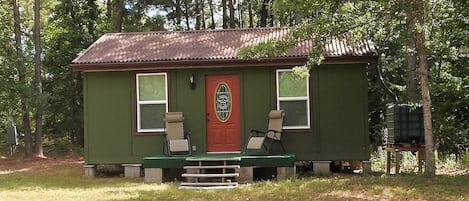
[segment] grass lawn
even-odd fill
[[[337,175],[325,177],[311,177],[278,182],[260,182],[250,185],[245,185],[235,189],[213,190],[186,190],[178,189],[178,185],[174,183],[162,184],[145,184],[142,179],[108,178],[87,178],[83,176],[83,170],[80,163],[73,164],[61,164],[43,168],[15,170],[0,170],[0,201],[19,200],[140,200],[236,200],[244,201],[251,200],[273,201],[278,200],[469,200],[469,175],[451,176],[437,176],[431,179],[427,179],[421,176],[412,175],[386,176],[378,174],[364,175]]]

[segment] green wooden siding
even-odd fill
[[[318,123],[320,126],[320,148],[321,158],[329,160],[357,159],[368,159],[368,143],[367,110],[368,99],[367,98],[367,87],[365,66],[349,66],[345,67],[339,66],[325,66],[320,68],[318,77],[319,81],[318,93],[319,99],[319,119]]]
[[[154,136],[138,136],[134,135],[135,127],[135,98],[133,73],[129,72],[96,72],[85,74],[84,100],[85,104],[85,155],[86,163],[91,164],[137,163],[141,163],[141,159],[151,153],[156,153],[160,148],[154,144],[162,144],[161,138]]]
[[[282,136],[287,152],[296,154],[297,160],[365,160],[369,158],[368,145],[367,100],[367,84],[365,72],[366,66],[361,64],[354,65],[325,65],[313,68],[310,77],[311,129],[288,131]],[[130,163],[141,163],[144,157],[162,154],[163,135],[140,135],[136,132],[135,103],[135,72],[91,72],[85,74],[84,98],[85,102],[85,152],[87,164]],[[267,114],[270,110],[276,108],[275,75],[275,69],[271,67],[247,67],[245,68],[192,69],[168,70],[169,101],[169,110],[184,112],[185,120],[185,129],[192,132],[191,139],[192,145],[196,146],[195,154],[206,154],[205,99],[205,76],[215,74],[240,74],[242,147],[246,142],[251,129],[265,130],[268,122]],[[191,89],[189,83],[189,77],[192,73],[195,77],[196,87]]]

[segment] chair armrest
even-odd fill
[[[272,138],[274,140],[280,140],[280,135],[283,133],[280,131],[276,131],[278,130],[269,129],[271,130],[268,130],[266,135],[268,138]]]

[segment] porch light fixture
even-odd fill
[[[189,79],[190,87],[193,91],[195,88],[195,79],[194,74],[190,74]]]

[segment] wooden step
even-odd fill
[[[236,182],[236,178],[239,177],[239,173],[234,172],[238,169],[240,169],[240,165],[241,157],[236,157],[216,158],[209,157],[205,158],[187,158],[186,160],[189,164],[183,168],[190,173],[185,173],[180,175],[188,180],[179,184],[181,188],[196,189],[227,188],[233,188],[238,186],[238,182]],[[197,172],[199,173],[192,173]]]
[[[234,177],[239,177],[239,173],[233,173],[217,174],[195,174],[186,173],[182,174],[182,177],[190,177],[207,178],[215,178]]]
[[[184,169],[239,169],[240,167],[240,165],[216,165],[212,166],[184,166]]]
[[[196,182],[198,183],[192,182],[181,182],[180,185],[183,186],[237,186],[238,184],[238,182]]]

